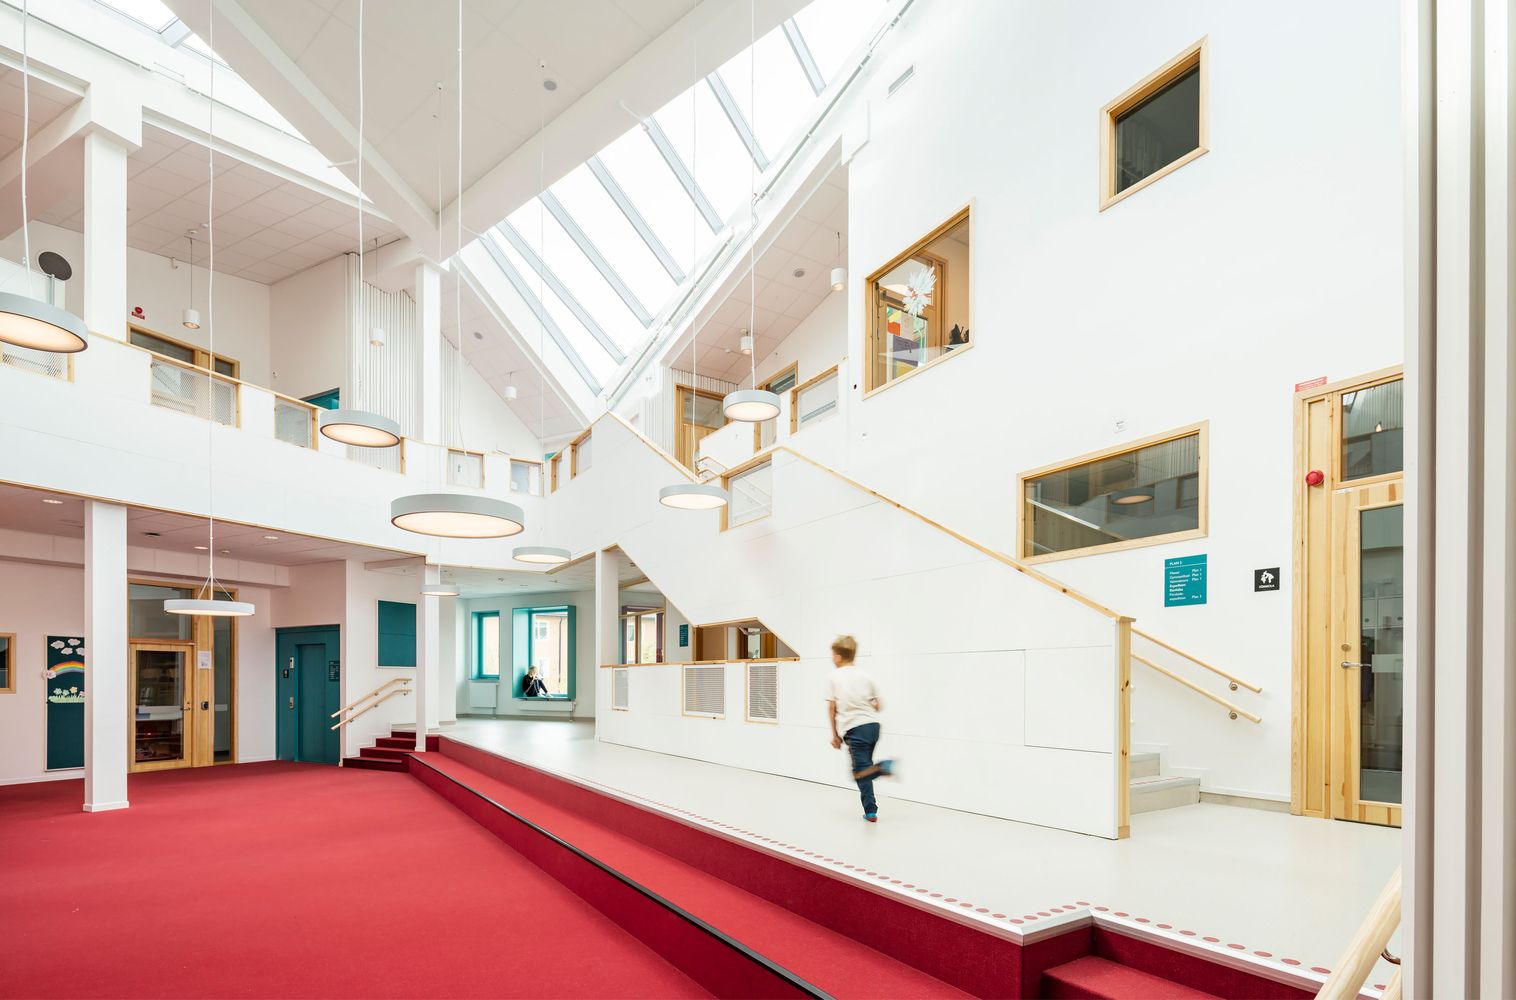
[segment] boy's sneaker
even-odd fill
[[[886,759],[878,762],[878,766],[883,777],[892,777],[897,775],[898,760],[890,759]]]
[[[867,813],[864,817],[867,822],[873,823],[877,822],[877,813]]]

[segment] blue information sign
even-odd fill
[[[1170,607],[1205,604],[1207,600],[1207,555],[1202,554],[1191,556],[1166,559],[1164,567],[1164,607]]]
[[[681,649],[689,646],[689,624],[681,624],[679,627],[678,640],[678,644]]]

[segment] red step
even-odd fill
[[[378,758],[395,760],[403,762],[410,753],[415,753],[414,749],[403,749],[385,746],[375,746],[373,747],[365,747],[360,749],[360,756],[366,758]]]
[[[404,772],[408,770],[407,762],[403,759],[363,756],[350,756],[343,759],[343,766],[351,768]]]
[[[387,737],[379,737],[376,742],[377,746],[397,749],[410,750],[414,750],[415,742],[414,738],[409,736],[401,737],[385,736]]]
[[[1050,1000],[1066,1000],[1070,998],[1085,998],[1089,1000],[1216,1000],[1214,994],[1199,991],[1163,978],[1096,956],[1085,956],[1043,972],[1042,995]]]
[[[415,731],[393,730],[390,736],[382,739],[405,739],[409,747],[414,748],[415,742]],[[440,736],[436,734],[429,734],[426,738],[426,749],[433,752],[440,750]]]

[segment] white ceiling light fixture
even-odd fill
[[[753,339],[751,335],[747,330],[743,330],[739,339],[739,346],[740,352],[744,355],[751,355],[753,352]]]
[[[447,597],[456,597],[460,595],[460,588],[456,585],[442,582],[430,583],[423,582],[420,589],[420,594],[424,596]]]
[[[677,510],[713,510],[726,506],[729,501],[728,493],[721,485],[694,481],[680,481],[660,489],[658,497],[660,505]],[[697,35],[692,35],[692,73],[695,83],[690,90],[691,108],[691,172],[698,170],[698,116],[696,112],[696,96],[700,79]],[[691,358],[691,387],[698,388],[698,339],[700,331],[696,316],[692,321]],[[691,199],[691,246],[695,246],[699,215],[697,205]]]
[[[391,521],[395,526],[415,533],[447,538],[490,538],[507,537],[520,533],[525,528],[525,516],[521,508],[509,502],[486,496],[444,493],[410,495],[397,498],[391,503]]]
[[[189,616],[228,617],[248,617],[256,613],[255,605],[249,602],[217,599],[218,594],[227,594],[226,590],[218,585],[214,573],[215,554],[214,477],[214,444],[215,422],[207,419],[207,467],[208,567],[206,580],[194,598],[167,599],[163,604],[164,613]],[[213,399],[215,386],[214,267],[214,143],[215,65],[212,61],[208,94],[207,167],[209,176],[207,202],[208,287],[207,296],[208,346],[209,357],[206,369],[207,399]],[[214,23],[206,44],[213,46]]]
[[[723,413],[728,420],[752,423],[759,423],[778,417],[781,408],[778,394],[765,389],[757,388],[755,355],[749,348],[750,374],[753,388],[736,390],[726,395],[723,401]],[[750,155],[750,217],[748,231],[750,246],[750,314],[749,335],[756,331],[756,302],[757,190],[756,163]],[[756,81],[755,77],[756,55],[756,2],[750,4],[750,44],[748,57],[750,65],[749,95],[750,99],[749,123],[756,135]]]
[[[50,303],[24,295],[0,291],[0,343],[52,353],[77,353],[88,348],[88,333],[82,319]],[[30,129],[29,102],[29,46],[28,41],[29,7],[27,0],[22,1],[22,62],[23,120],[21,127],[20,185],[24,265],[28,286],[31,279],[27,185],[28,138]]]
[[[519,394],[518,388],[514,383],[514,370],[508,375],[508,383],[503,392],[503,398],[507,401],[513,401],[517,399]]]
[[[340,443],[366,448],[385,448],[399,446],[401,439],[401,429],[397,421],[360,408],[351,407],[320,411],[318,419],[319,432],[324,436]],[[364,0],[359,0],[358,19],[358,125],[356,147],[357,188],[356,192],[357,224],[358,279],[355,291],[354,328],[347,336],[347,347],[350,363],[355,331],[365,328],[368,317],[368,296],[364,287],[364,241],[363,234],[364,212],[363,176],[364,92]],[[384,335],[382,329],[372,328],[369,332],[369,344],[383,347]],[[357,366],[350,364],[349,372],[357,371]]]
[[[194,267],[194,240],[197,230],[191,228],[186,234],[189,245],[189,256],[187,264],[189,291],[188,305],[182,310],[181,319],[181,325],[187,329],[198,330],[201,325],[201,318],[199,312],[194,307],[193,273]]]
[[[568,549],[551,546],[517,546],[513,551],[513,559],[523,563],[547,565],[560,565],[571,561],[573,555]]]
[[[845,289],[847,273],[845,266],[841,262],[840,231],[837,231],[837,253],[835,258],[837,262],[831,271],[831,290],[839,293]]]

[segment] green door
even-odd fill
[[[276,639],[277,755],[279,759],[319,763],[337,764],[340,752],[340,733],[329,728],[335,721],[331,716],[340,709],[340,633],[337,626],[278,629]]]

